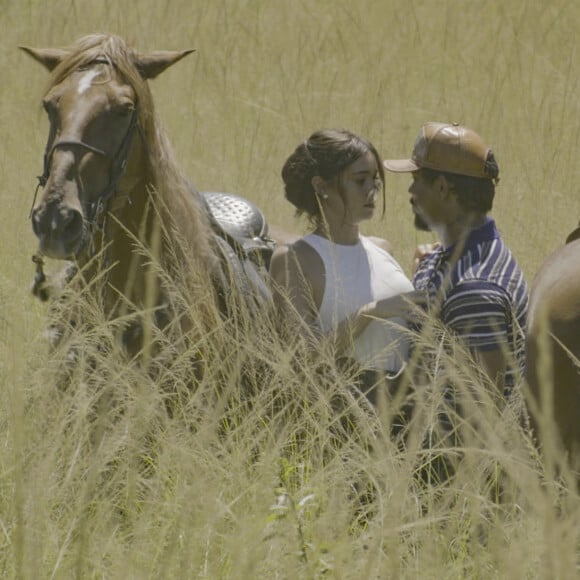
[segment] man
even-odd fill
[[[492,208],[496,185],[499,179],[499,169],[492,152],[477,133],[461,125],[430,122],[422,126],[410,159],[384,161],[385,168],[392,172],[411,172],[413,180],[409,188],[416,227],[421,230],[430,230],[437,234],[441,245],[420,259],[413,279],[414,289],[426,292],[437,316],[446,328],[459,337],[501,393],[509,397],[519,371],[523,368],[525,355],[523,334],[528,306],[528,289],[522,273],[512,254],[503,241],[493,220],[487,214]]]

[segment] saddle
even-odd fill
[[[270,303],[271,295],[267,280],[267,276],[270,260],[276,244],[268,235],[268,227],[264,214],[255,204],[238,195],[220,192],[200,192],[200,196],[207,208],[216,246],[221,255],[224,269],[214,274],[214,281],[218,289],[218,294],[223,312],[231,312],[230,296],[233,283],[241,290],[241,294],[252,307],[259,307]]]
[[[258,266],[267,270],[269,266],[270,259],[275,248],[275,242],[268,235],[268,225],[262,211],[254,204],[248,200],[235,194],[219,192],[200,192],[201,197],[205,202],[212,227],[215,233],[229,244],[240,260],[248,259]]]

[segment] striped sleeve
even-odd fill
[[[448,296],[441,313],[442,321],[456,334],[460,336],[468,348],[479,350],[494,350],[504,348],[508,343],[509,322],[510,314],[509,299],[504,289],[492,283],[479,281],[470,281],[458,285]]]

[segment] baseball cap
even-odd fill
[[[498,175],[497,165],[494,171],[486,164],[490,150],[479,135],[475,131],[455,123],[451,124],[435,122],[428,122],[423,125],[415,142],[411,159],[384,160],[383,164],[386,169],[392,172],[412,172],[424,168],[479,178],[496,179]]]

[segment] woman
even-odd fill
[[[282,313],[289,302],[306,324],[308,333],[315,336],[333,334],[339,357],[357,362],[361,369],[361,388],[371,402],[376,403],[376,381],[385,375],[393,379],[400,374],[408,354],[403,317],[409,309],[409,303],[400,295],[413,291],[412,284],[389,252],[386,241],[360,235],[360,224],[373,217],[378,197],[382,193],[384,211],[384,176],[382,162],[374,146],[366,140],[346,130],[322,130],[314,133],[295,150],[286,161],[282,170],[286,198],[295,206],[298,215],[307,214],[313,231],[291,245],[278,248],[271,259],[270,272],[274,284],[276,305]]]

